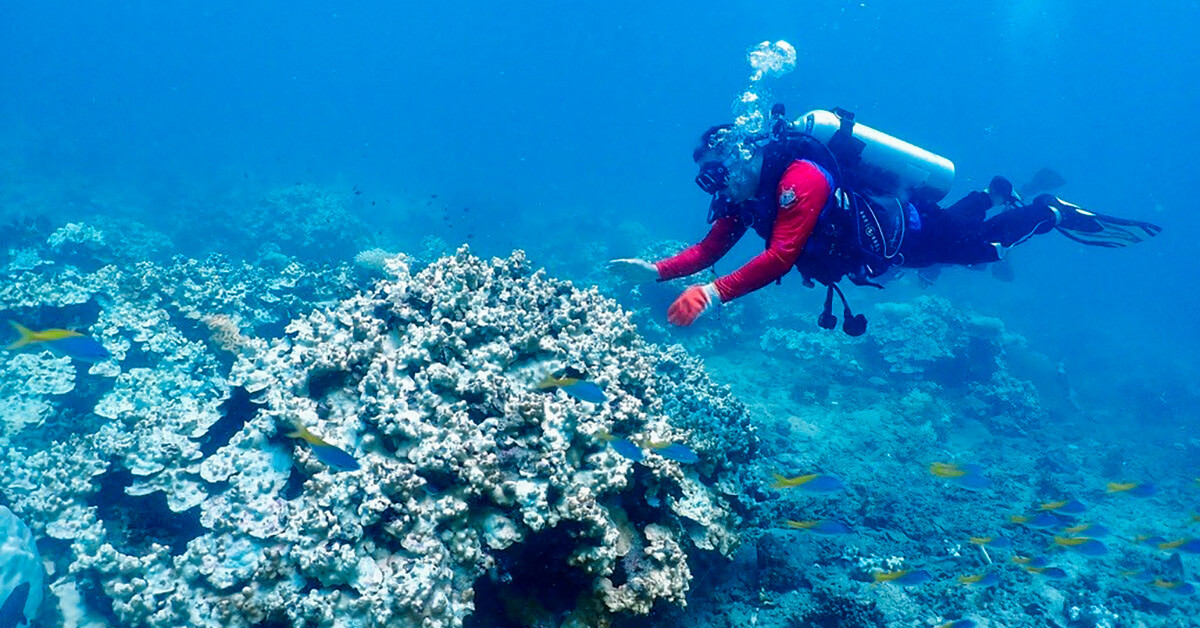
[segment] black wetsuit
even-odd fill
[[[929,203],[916,206],[920,222],[919,228],[914,229],[910,226],[901,249],[904,267],[920,268],[938,264],[971,265],[999,261],[998,245],[1004,248],[1013,246],[1034,235],[1048,232],[1055,227],[1055,215],[1046,202],[1047,197],[1038,196],[1031,204],[1009,208],[991,218],[987,218],[987,213],[992,206],[991,198],[985,192],[975,191],[950,206],[945,208]]]

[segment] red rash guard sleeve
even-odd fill
[[[717,280],[715,286],[723,303],[756,290],[780,278],[792,268],[803,249],[831,192],[831,187],[824,173],[811,161],[799,160],[791,163],[785,171],[777,188],[778,212],[767,249],[732,273]]]
[[[712,265],[729,251],[736,242],[744,235],[746,228],[739,219],[730,216],[717,219],[703,240],[672,257],[660,261],[655,264],[658,271],[660,282],[694,274]]]

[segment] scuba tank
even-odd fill
[[[793,124],[794,128],[813,137],[829,148],[838,162],[845,183],[856,189],[898,197],[905,200],[935,203],[947,195],[953,182],[955,171],[954,165],[950,160],[867,126],[855,122],[853,113],[836,107],[833,111],[815,110],[804,115]]]

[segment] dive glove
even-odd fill
[[[645,283],[659,280],[659,273],[655,264],[644,260],[632,258],[625,258],[608,261],[607,268],[609,272],[626,281],[637,283]]]

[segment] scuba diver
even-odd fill
[[[609,262],[608,270],[632,282],[664,281],[692,275],[713,265],[752,227],[766,242],[766,249],[737,270],[714,281],[688,287],[668,309],[668,321],[675,325],[688,326],[715,303],[724,303],[780,280],[793,266],[802,274],[806,287],[819,282],[827,287],[824,309],[817,322],[825,330],[837,326],[831,307],[835,291],[844,305],[843,332],[856,337],[866,331],[866,317],[853,314],[837,282],[846,277],[854,284],[881,287],[875,280],[894,268],[925,268],[937,265],[977,265],[1001,261],[1010,249],[1036,235],[1055,230],[1087,246],[1122,247],[1155,235],[1162,229],[1156,225],[1094,213],[1045,193],[1024,204],[1008,180],[996,176],[984,191],[974,191],[949,207],[938,206],[954,179],[954,165],[948,160],[854,121],[853,114],[840,109],[812,111],[793,124],[787,122],[783,105],[774,105],[768,133],[743,133],[729,123],[706,130],[692,156],[700,169],[695,182],[712,197],[708,212],[709,232],[700,242],[664,260],[618,259]],[[1002,211],[988,219],[993,208]]]

